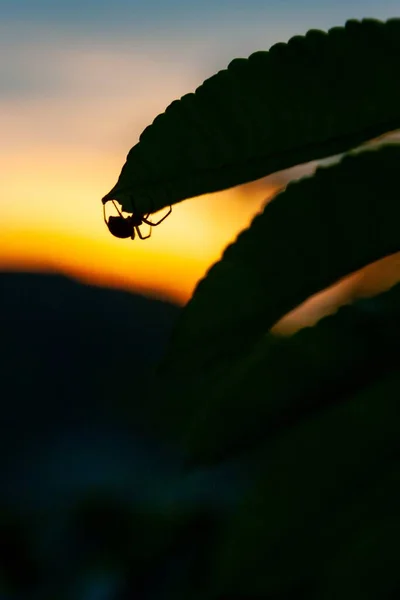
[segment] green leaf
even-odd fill
[[[366,503],[364,499],[360,501],[359,505],[353,507],[353,518],[355,523],[359,520],[358,527],[354,534],[345,540],[329,566],[323,574],[318,597],[321,600],[354,600],[358,598],[365,600],[379,600],[383,598],[394,599],[400,596],[400,581],[398,559],[398,542],[400,535],[400,517],[395,502],[399,503],[400,473],[399,465],[396,461],[394,467],[389,473],[387,479],[379,482],[379,489],[372,489],[374,496],[380,495],[380,504],[370,509],[370,497]],[[371,513],[361,520],[360,514],[354,515],[355,510],[364,513],[366,504]],[[388,504],[386,496],[391,496]]]
[[[232,364],[228,372],[208,385],[208,392],[201,385],[189,396],[191,411],[187,414],[187,396],[172,398],[166,408],[165,423],[169,424],[169,433],[175,430],[188,457],[188,465],[214,463],[246,453],[259,444],[284,434],[287,428],[295,427],[305,419],[316,417],[333,403],[344,402],[356,390],[371,383],[389,369],[397,365],[400,352],[400,284],[375,299],[380,305],[376,316],[363,309],[363,301],[339,309],[337,313],[323,319],[315,327],[307,327],[288,338],[276,338],[271,335],[264,337],[248,354]]]
[[[208,79],[195,91],[171,103],[140,136],[140,140],[130,151],[117,183],[101,201],[118,200],[126,211],[142,214],[153,212],[187,198],[232,187],[298,164],[340,153],[382,134],[400,127],[400,80],[398,76],[400,61],[400,19],[390,19],[384,23],[371,19],[347,21],[344,27],[335,27],[327,33],[312,29],[304,36],[295,36],[286,44],[276,44],[267,52],[256,52],[247,59],[234,59],[227,68]]]
[[[318,168],[315,175],[291,183],[266,206],[262,214],[256,216],[249,228],[238,236],[237,240],[226,249],[221,260],[213,266],[197,287],[192,298],[180,316],[164,361],[160,368],[160,373],[180,377],[182,373],[201,373],[217,364],[242,356],[284,316],[311,296],[333,284],[341,278],[371,263],[400,249],[398,223],[400,219],[400,203],[398,199],[398,166],[400,162],[400,145],[388,144],[379,149],[372,149],[345,156],[340,163]]]
[[[392,367],[397,365],[400,348],[400,284],[391,289],[372,300],[363,300],[339,309],[336,314],[323,318],[315,327],[306,327],[287,339],[267,334],[240,358],[219,369],[186,377],[173,377],[159,380],[161,401],[152,419],[153,427],[157,428],[159,434],[178,442],[187,457],[187,469],[198,465],[214,464],[226,459],[239,459],[267,440],[272,441],[308,418],[316,418],[332,404],[344,402],[359,388],[370,384]]]
[[[399,413],[400,375],[396,366],[392,372],[363,387],[344,402],[330,406],[265,444],[253,454],[248,463],[258,468],[258,482],[248,493],[226,529],[226,535],[215,563],[215,574],[212,598],[219,598],[220,594],[257,595],[264,598],[299,597],[327,600],[345,598],[381,600],[385,592],[400,586],[400,573],[395,564],[398,553],[395,535],[399,530],[400,475],[399,464]],[[305,595],[289,595],[300,589]]]

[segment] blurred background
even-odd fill
[[[114,599],[124,568],[130,573],[140,554],[114,562],[97,555],[86,571],[76,549],[100,543],[96,537],[107,519],[124,533],[132,516],[121,522],[121,507],[152,506],[156,512],[172,505],[223,506],[224,511],[245,485],[236,471],[196,472],[182,480],[179,453],[143,436],[140,420],[153,367],[163,352],[177,316],[198,282],[226,247],[276,193],[291,180],[315,171],[315,161],[227,191],[191,199],[174,206],[171,216],[145,242],[112,238],[103,221],[101,199],[115,184],[129,149],[137,142],[141,131],[175,99],[193,90],[236,57],[243,57],[313,28],[326,30],[351,18],[373,17],[383,20],[400,15],[400,0],[202,0],[0,0],[0,127],[1,131],[0,218],[0,367],[2,400],[0,446],[0,599],[9,598],[9,589],[16,586],[19,598]],[[363,270],[309,301],[281,321],[276,330],[289,334],[354,297],[374,294],[400,281],[400,256],[395,255]],[[190,525],[174,556],[175,572],[190,547]],[[123,535],[106,533],[103,543],[122,552]],[[38,594],[19,588],[20,582],[41,581]],[[147,581],[165,581],[165,566],[147,576]],[[129,598],[139,580],[133,580],[117,598]],[[154,587],[150,595],[137,597],[162,597]],[[172,582],[171,599],[179,597]],[[85,517],[85,501],[93,518]],[[74,581],[71,588],[65,583],[70,574]],[[84,543],[76,532],[86,531]]]
[[[313,171],[318,163],[311,163],[226,191],[189,200],[174,206],[172,215],[143,243],[117,240],[111,236],[103,223],[100,198],[115,184],[129,149],[136,143],[141,132],[169,103],[195,88],[205,79],[226,66],[235,57],[243,57],[313,28],[327,29],[342,24],[349,18],[374,17],[383,20],[400,14],[399,0],[265,0],[196,2],[176,0],[117,0],[110,2],[95,0],[0,0],[0,124],[2,133],[0,191],[0,270],[53,272],[67,274],[82,281],[129,290],[183,304],[188,300],[197,282],[220,256],[224,248],[276,192],[292,179]]]

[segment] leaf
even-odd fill
[[[313,295],[360,268],[400,249],[400,239],[397,225],[400,218],[400,204],[398,200],[398,166],[400,162],[400,145],[389,144],[379,148],[347,155],[337,164],[318,168],[315,175],[291,183],[266,206],[262,214],[256,216],[249,228],[240,234],[235,242],[227,247],[220,261],[216,263],[198,285],[193,296],[178,319],[166,356],[159,370],[160,374],[170,377],[181,377],[182,373],[203,373],[206,369],[241,356],[268,332],[279,319]]]
[[[400,329],[400,284],[372,300],[364,300],[340,308],[336,314],[323,318],[315,326],[302,329],[291,337],[281,338],[267,334],[245,354],[222,369],[185,379],[174,377],[161,381],[163,402],[158,407],[152,421],[159,434],[178,441],[181,449],[187,456],[186,468],[215,464],[228,459],[236,461],[266,442],[271,443],[289,429],[297,427],[307,419],[317,418],[333,404],[345,402],[357,390],[372,383],[397,364],[400,351],[399,333]]]
[[[304,36],[295,36],[286,44],[276,44],[267,52],[256,52],[247,59],[235,59],[223,70],[207,80],[196,90],[171,103],[140,136],[140,140],[130,151],[117,183],[101,201],[118,200],[125,211],[143,214],[156,211],[187,198],[232,187],[298,164],[340,153],[382,134],[400,127],[400,81],[398,75],[400,60],[400,19],[390,19],[384,23],[373,19],[348,20],[344,27],[335,27],[327,33],[312,29]]]
[[[207,393],[199,386],[200,393],[190,395],[192,411],[183,422],[175,417],[176,434],[180,430],[181,445],[189,458],[188,465],[216,463],[227,458],[233,458],[247,453],[260,444],[284,434],[286,430],[297,426],[307,419],[316,418],[332,404],[345,402],[354,391],[370,384],[389,369],[397,367],[400,350],[400,284],[378,297],[379,311],[375,316],[364,310],[362,301],[343,307],[335,314],[322,319],[316,326],[304,328],[289,338],[265,337],[244,357],[233,364],[228,375],[214,380]],[[172,398],[167,410],[174,415],[187,414]],[[181,397],[181,403],[185,405],[187,398]]]
[[[340,598],[371,599],[377,600],[384,597],[383,591],[400,585],[400,574],[394,563],[399,556],[393,535],[399,528],[400,475],[398,426],[399,414],[400,375],[396,366],[391,372],[362,388],[351,397],[300,423],[253,453],[249,463],[258,465],[258,483],[250,489],[226,530],[226,535],[215,563],[215,573],[212,598],[219,598],[221,594],[235,593],[244,597],[298,598],[289,594],[295,590],[304,590],[306,598],[329,600]]]
[[[389,474],[388,481],[380,482],[379,490],[373,489],[375,497],[379,491],[380,503],[360,524],[356,532],[341,549],[339,553],[334,557],[327,573],[323,573],[323,578],[320,584],[321,590],[318,597],[322,600],[353,600],[359,598],[363,600],[379,600],[383,598],[395,599],[400,594],[400,581],[398,563],[398,542],[400,534],[400,519],[397,507],[393,506],[395,500],[400,501],[398,494],[400,481],[399,476],[400,471],[398,461],[395,466]],[[356,509],[364,508],[366,503],[362,501]],[[388,506],[386,495],[390,496],[390,506]]]

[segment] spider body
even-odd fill
[[[114,200],[112,201],[118,212],[118,216],[110,216],[107,222],[105,211],[105,204],[103,204],[103,210],[104,220],[109,230],[112,235],[121,239],[125,239],[130,238],[134,240],[137,234],[141,240],[148,239],[151,235],[151,227],[159,225],[172,211],[172,207],[170,205],[168,213],[157,222],[155,223],[148,220],[150,213],[144,215],[140,215],[135,212],[131,216],[124,217],[116,204]],[[150,230],[148,235],[144,236],[139,227],[144,223],[150,226]]]

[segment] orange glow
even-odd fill
[[[314,325],[323,317],[335,313],[339,307],[362,298],[372,297],[388,290],[400,281],[400,253],[396,253],[377,261],[344,278],[327,289],[306,300],[305,302],[285,316],[272,328],[273,332],[280,335],[291,335],[301,328]]]
[[[281,184],[270,178],[244,187],[185,201],[173,207],[172,214],[158,227],[154,227],[150,240],[121,240],[112,237],[103,221],[101,198],[115,183],[127,153],[145,126],[175,98],[192,88],[197,79],[189,68],[173,62],[164,64],[155,57],[98,50],[98,54],[91,49],[64,52],[59,49],[54,56],[58,76],[63,75],[67,92],[51,97],[15,98],[0,100],[0,125],[5,143],[0,151],[2,163],[0,206],[0,269],[9,269],[61,272],[85,281],[128,289],[183,304],[189,299],[197,282],[220,256],[225,246],[245,227],[267,198],[275,193]],[[108,86],[104,91],[104,77],[111,81],[117,76],[116,87]],[[52,55],[46,52],[42,58],[52,66]],[[132,78],[125,76],[131,70]]]
[[[197,283],[240,231],[248,225],[253,217],[287,182],[296,169],[225,191],[190,199],[173,206],[172,214],[158,227],[154,227],[150,240],[120,240],[112,237],[103,221],[101,195],[113,179],[111,172],[117,170],[109,157],[98,158],[92,165],[89,153],[74,153],[75,161],[64,151],[54,152],[40,148],[31,158],[20,156],[8,156],[5,177],[7,181],[7,195],[1,198],[0,269],[62,273],[85,282],[129,290],[184,305],[191,296]],[[300,328],[314,323],[353,298],[375,294],[390,287],[400,280],[399,255],[395,255],[366,268],[311,299],[285,317],[275,326],[274,331],[283,335],[290,335]],[[23,177],[19,175],[24,162]]]
[[[0,124],[3,144],[0,153],[2,163],[0,205],[0,268],[4,270],[27,270],[60,272],[88,282],[126,289],[184,304],[190,297],[197,283],[235,237],[271,197],[294,176],[295,169],[226,191],[187,200],[174,206],[172,213],[159,227],[155,227],[150,240],[120,240],[112,237],[103,221],[101,198],[115,184],[128,151],[138,138],[141,131],[172,101],[198,85],[199,80],[190,58],[186,59],[179,49],[177,60],[164,56],[162,47],[149,46],[130,48],[75,45],[63,40],[64,48],[56,39],[54,47],[26,47],[23,59],[47,74],[53,86],[52,90],[0,97]],[[297,173],[311,172],[316,164],[297,167]]]
[[[56,192],[41,186],[41,196],[36,199],[35,208],[40,214],[25,213],[13,214],[13,209],[19,205],[11,203],[7,219],[3,219],[2,235],[0,239],[0,269],[32,270],[61,272],[88,282],[128,289],[183,304],[189,299],[197,282],[220,256],[225,246],[236,237],[237,233],[250,222],[253,215],[264,204],[267,193],[271,196],[278,190],[278,185],[257,183],[248,185],[256,190],[245,204],[241,198],[243,190],[236,189],[200,197],[175,205],[172,214],[158,227],[154,228],[150,240],[120,240],[112,237],[102,219],[102,207],[98,193],[91,206],[87,203],[68,202],[69,198],[77,198],[78,191],[72,185],[56,195],[58,201],[53,203],[56,211],[46,217],[44,209],[49,206]],[[15,194],[29,193],[27,182],[18,182]],[[85,198],[94,197],[93,193],[86,192]],[[54,183],[54,190],[58,180],[56,176]],[[75,213],[70,205],[75,203]]]

